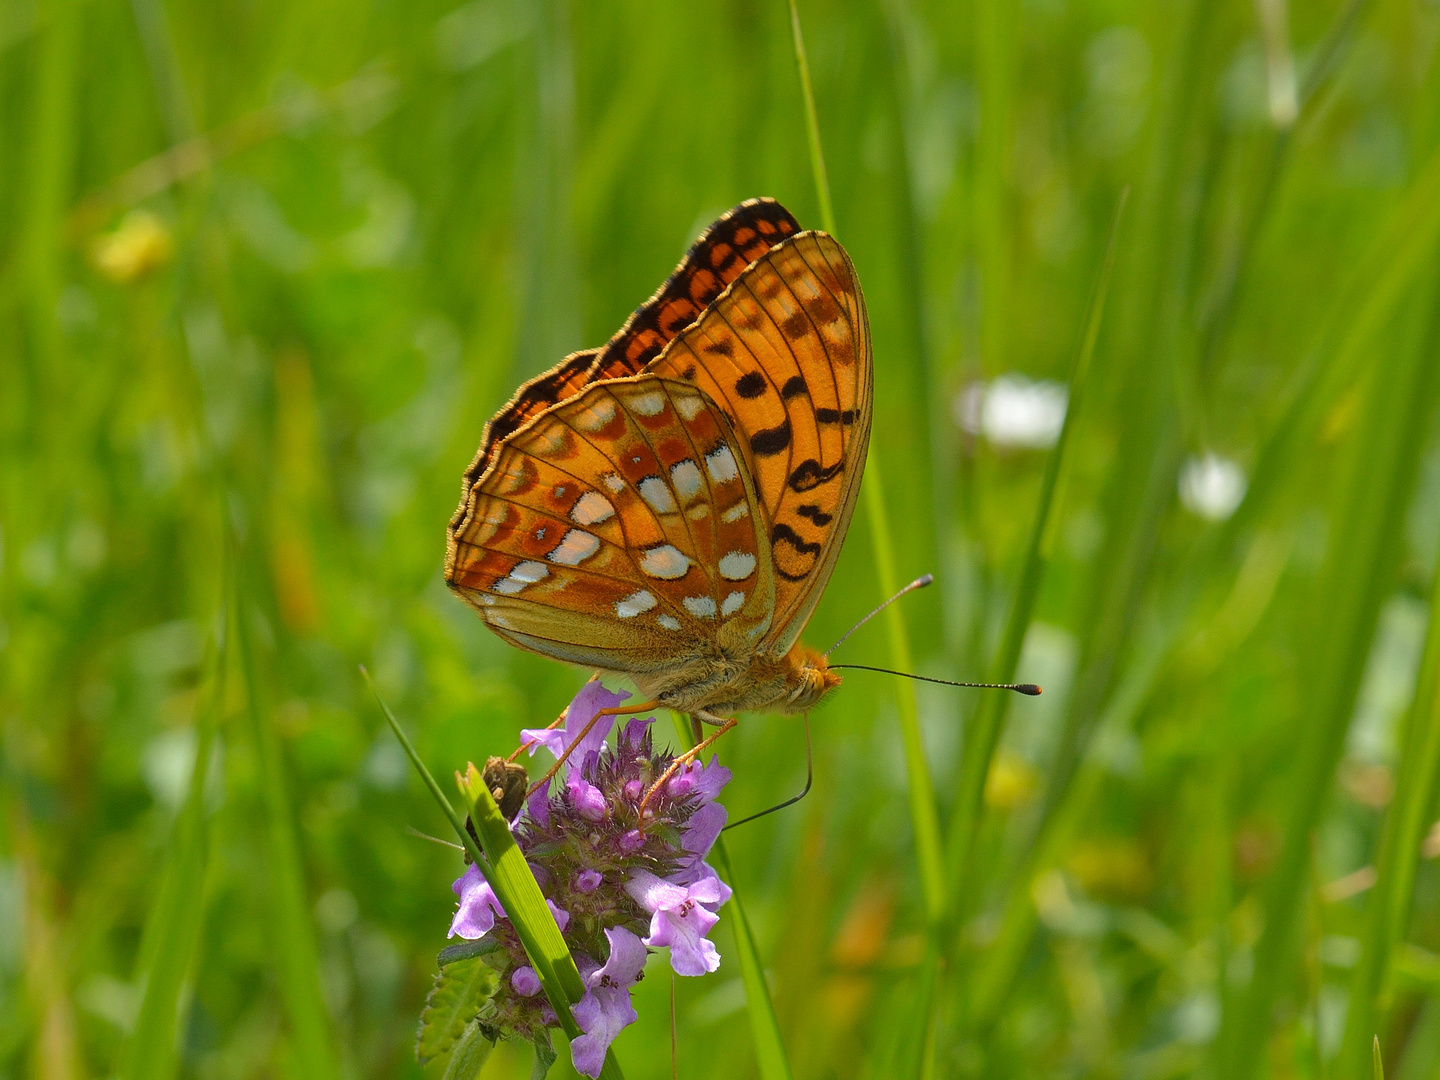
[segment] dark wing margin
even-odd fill
[[[572,353],[557,366],[526,382],[486,426],[477,454],[465,474],[461,505],[451,523],[458,523],[470,490],[494,461],[497,446],[549,408],[577,394],[596,380],[639,374],[677,334],[684,330],[753,262],[777,244],[800,231],[799,223],[780,203],[767,197],[744,201],[717,219],[694,243],[668,279],[652,297],[639,307],[604,347]]]

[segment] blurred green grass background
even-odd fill
[[[1175,0],[973,0],[960,4],[818,0],[801,7],[837,222],[867,292],[878,369],[875,442],[898,575],[938,577],[900,608],[920,672],[975,679],[994,669],[1007,620],[1024,633],[1018,673],[1047,687],[1038,702],[918,686],[919,719],[948,863],[941,907],[922,894],[895,679],[858,672],[814,715],[816,790],[799,806],[727,835],[733,876],[758,942],[795,1077],[1368,1077],[1375,1034],[1391,1078],[1440,1078],[1439,625],[1433,625],[1440,536],[1440,74],[1435,0]],[[459,857],[406,833],[444,827],[356,675],[365,662],[439,777],[555,716],[585,675],[503,647],[442,585],[444,528],[485,421],[521,380],[614,331],[718,211],[764,193],[820,225],[786,6],[774,2],[377,4],[2,0],[0,31],[0,1076],[414,1077],[413,1031],[448,921]],[[719,973],[675,988],[681,1076],[753,1076],[758,1064],[728,915]],[[1043,572],[1033,610],[1013,606],[1048,456],[1122,187],[1130,186],[1105,317],[1033,567]],[[806,772],[800,724],[756,716],[722,744],[735,816],[793,794]],[[881,598],[872,533],[861,513],[807,639],[822,649]],[[632,1078],[670,1075],[669,981],[656,964],[615,1052]],[[987,765],[972,724],[1003,722],[978,821],[966,828],[964,771]],[[879,621],[836,658],[884,665],[892,654]],[[526,1075],[529,1051],[501,1047],[487,1074]]]

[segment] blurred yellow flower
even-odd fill
[[[138,209],[127,214],[115,231],[99,236],[91,246],[91,262],[103,276],[119,284],[128,284],[138,280],[168,263],[173,253],[173,240],[170,230],[158,216],[148,210]]]
[[[1022,805],[1032,797],[1038,786],[1038,773],[1028,762],[1016,755],[1003,752],[994,760],[987,778],[984,796],[986,805],[991,809],[1008,812]]]
[[[1152,883],[1152,873],[1148,858],[1141,846],[1132,840],[1120,838],[1108,838],[1082,841],[1066,860],[1066,868],[1077,882],[1093,897],[1114,900],[1138,900],[1148,892]]]

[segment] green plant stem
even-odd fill
[[[925,754],[914,687],[908,681],[899,680],[895,690],[907,768],[910,808],[927,922],[933,927],[944,918],[945,894],[939,819],[933,783]],[[812,169],[824,229],[834,235],[836,228],[801,24],[795,0],[789,0],[793,44],[804,103]],[[899,587],[878,455],[872,444],[869,452],[862,492],[874,548],[877,575],[882,596],[892,596]],[[885,613],[892,667],[901,672],[913,671],[907,631],[899,608],[892,605]]]
[[[176,1031],[180,1021],[183,984],[192,963],[206,908],[204,885],[210,849],[205,793],[216,729],[225,698],[226,673],[228,661],[226,622],[228,605],[223,602],[206,668],[209,674],[205,693],[196,714],[196,750],[187,795],[174,825],[160,887],[148,916],[140,950],[139,980],[145,990],[119,1075],[125,1080],[165,1080],[175,1074],[177,1063]]]
[[[287,780],[288,772],[261,685],[252,631],[247,621],[255,615],[241,604],[235,610],[236,639],[252,737],[256,748],[265,813],[270,876],[269,889],[274,920],[274,954],[281,993],[290,1023],[298,1069],[311,1080],[337,1080],[339,1071],[319,978],[319,959],[305,891],[301,857]],[[241,597],[250,592],[242,587]]]
[[[1377,866],[1376,884],[1370,896],[1361,957],[1355,971],[1340,1063],[1340,1075],[1357,1074],[1363,1069],[1367,1038],[1384,1026],[1388,1005],[1388,982],[1395,952],[1402,939],[1412,898],[1417,864],[1440,773],[1440,575],[1436,576],[1432,591],[1426,642],[1401,746],[1399,775],[1394,797],[1385,824]],[[1440,316],[1435,316],[1423,352],[1434,358],[1440,343]]]
[[[717,840],[713,854],[726,883],[732,888],[732,895],[724,910],[732,920],[753,1043],[755,1047],[758,1069],[762,1080],[790,1080],[792,1075],[780,1030],[777,1014],[770,994],[756,940],[736,887],[733,868],[722,837]],[[678,713],[672,713],[679,744],[687,748],[694,743],[687,718]]]
[[[1307,651],[1312,675],[1293,798],[1288,808],[1283,844],[1265,889],[1263,931],[1255,951],[1254,974],[1245,992],[1229,1002],[1218,1043],[1228,1080],[1248,1080],[1260,1070],[1273,1007],[1292,965],[1300,901],[1294,882],[1304,879],[1311,841],[1332,783],[1380,610],[1394,572],[1403,520],[1425,442],[1420,436],[1435,393],[1434,363],[1429,351],[1414,344],[1391,351],[1367,373],[1362,420],[1357,431],[1341,496],[1331,510],[1336,534],[1311,601],[1317,617]]]
[[[1013,681],[1046,566],[1049,523],[1065,453],[1081,405],[1098,336],[1115,259],[1119,227],[1128,197],[1128,188],[1122,192],[1070,380],[1065,419],[1059,437],[1047,461],[1035,513],[1028,536],[1015,595],[989,676],[990,682],[1007,683]],[[967,733],[958,790],[949,833],[948,868],[948,898],[952,904],[970,865],[971,853],[982,816],[984,787],[999,739],[1010,695],[996,692],[984,697]]]

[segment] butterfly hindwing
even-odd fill
[[[826,233],[802,233],[762,253],[695,323],[681,333],[648,370],[695,384],[724,410],[740,433],[766,522],[776,590],[774,623],[763,647],[777,655],[787,652],[801,632],[828,580],[852,515],[867,450],[872,410],[873,371],[868,322],[857,276],[843,248]]]
[[[698,645],[725,632],[755,641],[770,628],[774,601],[774,582],[762,515],[743,459],[744,449],[720,408],[694,386],[649,375],[599,382],[538,417],[499,446],[489,469],[471,489],[451,528],[445,577],[497,633],[519,645],[565,660],[620,671],[650,671],[695,655]]]

